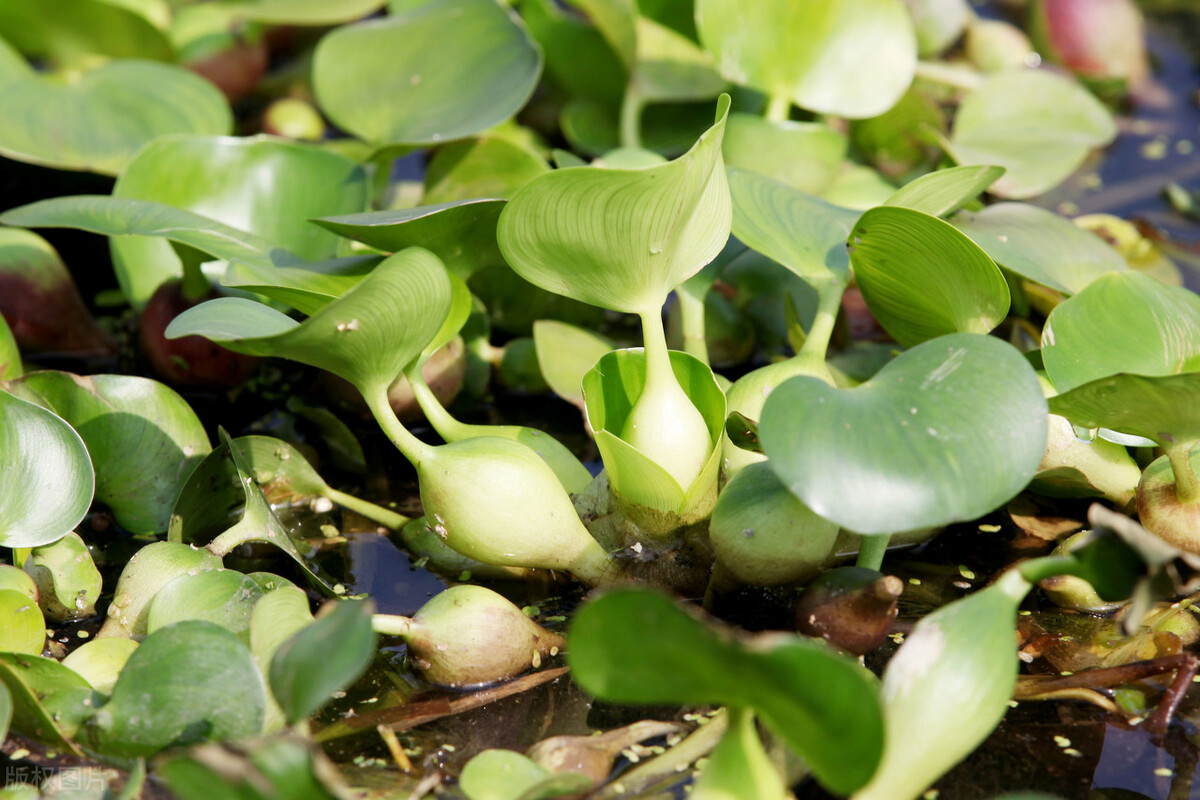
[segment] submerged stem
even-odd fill
[[[1192,467],[1190,453],[1196,442],[1191,441],[1173,443],[1170,447],[1164,448],[1169,460],[1175,480],[1175,493],[1178,500],[1181,504],[1190,504],[1200,502],[1200,481]]]
[[[371,520],[391,529],[398,529],[410,521],[410,518],[382,507],[378,505],[330,487],[326,496],[329,500],[353,511],[363,517]]]
[[[416,468],[433,457],[435,448],[421,441],[406,429],[397,417],[388,400],[386,384],[373,387],[364,387],[360,390],[372,414],[387,436],[397,448]]]
[[[372,626],[375,632],[382,635],[397,636],[406,636],[411,632],[412,624],[412,619],[404,616],[377,613],[372,615]]]

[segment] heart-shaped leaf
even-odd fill
[[[188,619],[149,635],[130,657],[113,688],[111,698],[90,721],[96,748],[105,755],[128,758],[149,756],[169,746],[184,745],[206,740],[225,741],[255,736],[260,731],[265,703],[265,686],[250,653],[237,636],[209,622]]]
[[[882,206],[863,213],[850,236],[850,258],[858,285],[874,317],[898,342],[907,347],[946,334],[959,332],[988,333],[1006,317],[1010,306],[1009,288],[998,267],[981,248],[944,220],[916,210],[894,206]]]
[[[750,5],[734,0],[699,0],[696,5],[697,29],[702,43],[715,55],[718,71],[728,80],[792,102],[811,111],[855,118],[870,117],[885,112],[909,88],[916,66],[916,40],[907,7],[897,0],[845,0],[835,3],[818,0],[760,0]]]
[[[1097,278],[1109,272],[1128,270],[1127,263],[1120,253],[1101,238],[1054,213],[1031,205],[1016,203],[997,203],[977,212],[960,212],[951,220],[952,224],[978,244],[999,264],[1023,277],[1067,294],[1076,294]]]
[[[318,146],[261,136],[241,138],[196,136],[161,137],[140,150],[123,168],[113,189],[113,197],[153,201],[199,214],[255,236],[309,260],[322,260],[338,255],[340,237],[307,221],[311,217],[358,212],[366,209],[369,189],[364,169],[353,161]],[[182,274],[182,263],[169,243],[159,238],[118,237],[112,240],[111,249],[118,280],[130,302],[139,307],[162,281]]]
[[[152,379],[122,375],[79,376],[59,371],[30,372],[13,385],[13,391],[28,392],[27,397],[53,411],[72,425],[86,444],[96,474],[95,497],[107,504],[122,527],[135,532],[161,532],[167,530],[172,506],[188,474],[211,449],[204,426],[186,401],[177,392]],[[136,448],[137,458],[130,458],[130,448]]]
[[[1008,70],[989,78],[965,97],[959,107],[950,139],[943,144],[957,163],[965,165],[1001,165],[1008,171],[990,189],[994,195],[1017,199],[1038,195],[1055,186],[1077,169],[1091,149],[1108,144],[1116,136],[1116,127],[1108,110],[1076,81],[1044,70]]]
[[[576,681],[589,693],[611,702],[641,704],[718,704],[755,710],[764,722],[798,754],[827,788],[846,795],[865,783],[875,768],[884,742],[875,678],[852,659],[835,653],[818,640],[781,634],[754,638],[736,638],[729,630],[701,620],[665,596],[643,589],[631,588],[607,593],[582,606],[572,621],[568,641],[568,661]]]
[[[257,601],[264,596],[264,590],[251,578],[235,570],[217,569],[179,576],[166,585],[155,595],[148,612],[147,630],[149,634],[184,620],[203,620],[217,625],[239,636],[243,643],[249,645],[249,631],[251,612]]]
[[[313,219],[315,223],[339,234],[386,252],[394,252],[413,246],[424,247],[439,256],[450,271],[464,278],[480,268],[505,264],[496,243],[496,225],[506,201],[498,199],[472,199],[399,210],[393,210]]]
[[[816,285],[844,285],[849,279],[849,259],[846,243],[859,213],[836,206],[760,174],[740,169],[728,169],[729,183],[734,209],[732,230],[736,237],[750,247],[783,265],[800,277]]]
[[[823,123],[786,121],[772,122],[758,116],[744,113],[732,113],[729,118],[722,148],[725,162],[730,169],[731,192],[733,188],[732,168],[742,169],[760,173],[786,184],[802,192],[819,195],[831,184],[847,152],[848,144],[846,136]]]
[[[1074,296],[1056,306],[1047,319],[1042,333],[1042,358],[1048,376],[1058,391],[1065,392],[1090,381],[1119,373],[1164,376],[1200,369],[1200,297],[1188,289],[1168,286],[1133,270],[1100,276]]]
[[[1004,174],[1004,168],[993,166],[969,166],[941,169],[924,175],[912,181],[897,191],[886,201],[885,205],[900,206],[917,210],[936,217],[943,217],[954,212],[978,196]]]
[[[0,496],[7,498],[0,508],[0,544],[9,548],[32,547],[56,541],[78,525],[91,504],[95,482],[92,464],[83,441],[73,428],[54,413],[0,389]]]
[[[1047,404],[1033,369],[1016,349],[997,339],[974,334],[953,334],[925,342],[895,358],[863,385],[842,391],[812,377],[796,377],[776,388],[767,399],[759,429],[766,455],[781,479],[813,512],[861,534],[888,534],[976,518],[1003,504],[1026,486],[1039,467],[1047,437]]]
[[[175,133],[226,134],[232,126],[232,114],[224,97],[211,82],[179,66],[139,60],[113,60],[70,82],[38,74],[6,43],[0,39],[0,93],[5,97],[5,113],[0,125],[0,154],[13,159],[65,169],[85,170],[114,175],[139,148],[158,137]]]
[[[1200,418],[1194,413],[1200,400],[1200,373],[1192,372],[1179,375],[1147,376],[1124,374],[1110,375],[1077,386],[1050,399],[1050,410],[1085,428],[1105,428],[1150,439],[1163,445],[1200,440]]]
[[[366,393],[365,387],[381,387],[384,391],[407,364],[415,359],[440,328],[451,303],[450,278],[438,258],[422,248],[409,248],[385,259],[352,290],[301,323],[261,303],[239,298],[224,298],[203,303],[181,314],[166,328],[169,339],[198,333],[235,351],[256,355],[284,357],[329,371],[347,380]]]
[[[369,601],[340,600],[278,647],[272,659],[269,672],[271,689],[289,721],[295,724],[311,715],[328,702],[334,692],[345,689],[365,671],[375,653],[375,635],[370,621],[375,605]]]
[[[730,100],[718,100],[717,121],[686,154],[665,165],[636,170],[582,168],[558,170],[532,181],[513,197],[500,216],[498,238],[502,253],[518,274],[538,287],[597,306],[634,313],[657,314],[670,291],[718,255],[728,237],[731,210],[720,148]]]
[[[466,137],[491,127],[511,117],[526,103],[541,73],[542,54],[523,27],[493,0],[433,0],[385,18],[339,28],[323,37],[313,56],[313,85],[320,107],[337,125],[371,143],[432,144]]]

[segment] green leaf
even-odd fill
[[[10,328],[4,318],[0,315],[0,381],[6,381],[16,378],[21,375],[23,369],[19,350]]]
[[[362,389],[367,386],[388,386],[407,364],[414,360],[438,332],[449,308],[451,296],[450,280],[438,257],[421,248],[409,248],[385,259],[351,291],[300,323],[264,305],[240,298],[224,298],[203,303],[179,315],[166,329],[168,339],[198,333],[235,351],[255,355],[283,357],[330,371]]]
[[[635,20],[636,40],[636,61],[627,91],[633,92],[641,102],[672,102],[713,99],[726,88],[725,81],[713,69],[711,56],[693,41],[673,30],[647,17],[638,15]]]
[[[0,652],[7,652],[36,655],[40,655],[45,644],[46,636],[46,623],[37,601],[22,592],[6,588],[0,590],[0,619],[4,620],[3,627],[0,631]]]
[[[590,304],[633,313],[658,313],[669,292],[717,256],[729,236],[730,203],[720,149],[729,103],[727,97],[718,101],[716,122],[685,155],[665,165],[636,170],[581,168],[554,171],[531,182],[515,195],[500,215],[498,239],[502,253],[518,274],[539,287]]]
[[[721,800],[728,797],[753,797],[759,800],[787,800],[790,795],[778,771],[765,750],[757,731],[753,712],[743,708],[731,708],[729,727],[702,767],[688,795],[697,800]]]
[[[235,634],[248,646],[251,612],[256,602],[264,596],[263,588],[251,578],[235,570],[217,569],[179,576],[158,591],[149,607],[147,629],[149,634],[184,620],[201,620],[215,624]]]
[[[376,11],[385,4],[385,0],[232,0],[230,5],[239,17],[256,22],[277,25],[327,26],[348,22],[364,17]]]
[[[367,208],[369,188],[364,169],[354,162],[318,146],[260,136],[243,138],[192,136],[161,137],[144,148],[124,166],[113,189],[113,197],[152,201],[199,214],[235,229],[253,234],[265,242],[313,262],[338,255],[340,237],[307,221],[311,217],[358,212]],[[182,262],[169,243],[158,238],[119,237],[110,242],[114,265],[122,290],[133,305],[141,306],[161,281],[182,275]]]
[[[732,230],[734,235],[748,246],[776,261],[810,283],[843,285],[848,281],[850,262],[845,244],[859,213],[836,206],[760,174],[738,169],[729,169],[728,176],[734,209]]]
[[[264,675],[268,674],[271,661],[280,646],[289,638],[314,620],[305,591],[293,586],[284,586],[269,592],[256,603],[250,617],[249,640],[251,651],[260,672]],[[285,727],[286,719],[273,694],[269,694],[264,718],[263,733],[270,733]]]
[[[254,292],[284,303],[305,314],[314,314],[358,284],[364,276],[374,269],[384,257],[372,256],[352,256],[293,267],[270,267],[239,262],[230,263],[221,279],[222,285]]]
[[[999,264],[1023,277],[1067,294],[1077,294],[1094,280],[1107,273],[1127,270],[1128,266],[1123,256],[1099,236],[1076,225],[1057,214],[1035,206],[1017,203],[997,203],[977,212],[959,212],[950,222],[979,245]]]
[[[1016,349],[998,339],[974,334],[953,334],[926,342],[898,356],[863,385],[842,391],[812,377],[796,377],[776,388],[766,400],[759,430],[769,462],[781,479],[812,511],[859,534],[888,534],[974,519],[1003,504],[1026,486],[1039,467],[1047,439],[1046,402],[1034,371]]]
[[[595,435],[609,481],[618,499],[660,512],[674,521],[670,527],[708,515],[715,500],[715,482],[720,463],[720,443],[726,415],[725,397],[708,366],[694,357],[679,351],[669,352],[673,373],[684,393],[698,409],[707,426],[713,448],[699,475],[690,487],[681,487],[672,475],[651,458],[620,437],[635,403],[641,395],[646,379],[645,357],[642,348],[618,350],[608,353],[585,375],[582,383],[588,423]],[[638,521],[645,528],[649,522]]]
[[[951,136],[944,146],[955,161],[963,165],[1000,165],[1008,171],[991,188],[992,193],[1002,197],[1018,199],[1035,196],[1053,188],[1077,169],[1091,150],[1109,143],[1117,133],[1112,117],[1106,108],[1079,84],[1072,79],[1043,70],[1009,70],[989,78],[965,97],[959,107]]]
[[[587,329],[556,320],[538,320],[533,325],[533,336],[540,370],[549,387],[561,398],[583,409],[583,378],[602,356],[616,347],[609,338]]]
[[[484,136],[452,143],[439,148],[428,164],[425,175],[425,194],[423,202],[433,206],[479,198],[507,199],[526,183],[550,171],[549,165],[536,151],[499,137]]]
[[[218,797],[240,800],[273,800],[286,797],[290,800],[342,800],[349,791],[341,780],[337,769],[312,741],[296,732],[264,739],[236,748],[218,744],[205,744],[155,762],[155,773],[164,779],[173,794],[185,800],[207,800]]]
[[[172,506],[188,474],[211,449],[204,427],[190,406],[176,391],[154,380],[130,375],[104,375],[82,376],[56,371],[30,372],[11,386],[15,392],[29,391],[28,398],[56,412],[75,428],[87,447],[96,473],[95,498],[109,506],[119,524],[133,532],[163,532],[168,526]],[[131,448],[135,448],[137,458],[130,458]]]
[[[6,741],[13,716],[14,706],[11,693],[5,684],[0,683],[0,741]]]
[[[129,658],[115,685],[109,702],[100,708],[90,722],[97,750],[106,756],[128,758],[147,757],[165,748],[203,741],[230,741],[257,735],[261,727],[265,700],[265,686],[249,651],[237,636],[209,622],[188,619],[149,635]]]
[[[22,0],[1,0],[0,5],[0,37],[28,57],[69,67],[87,63],[89,57],[101,56],[111,59],[139,59],[168,62],[173,60],[172,46],[165,33],[144,16],[118,2],[106,2],[102,0],[60,0],[52,13]]]
[[[48,745],[61,752],[79,755],[80,751],[60,727],[52,713],[47,710],[46,702],[58,693],[90,688],[86,680],[69,668],[52,659],[39,656],[13,653],[0,653],[0,681],[7,689],[12,701],[12,731]]]
[[[320,108],[338,125],[361,139],[374,143],[432,144],[466,137],[491,127],[513,116],[527,102],[541,73],[542,54],[526,31],[495,0],[436,0],[388,17],[339,28],[323,37],[313,56],[313,85]]]
[[[1009,313],[1010,297],[1006,280],[990,257],[972,241],[945,221],[920,211],[894,206],[884,206],[866,211],[855,226],[849,241],[850,258],[858,285],[873,315],[891,336],[906,347],[946,334],[959,332],[988,333]]]
[[[374,604],[369,601],[340,600],[335,602],[329,611],[318,616],[317,620],[299,631],[278,647],[272,659],[269,672],[271,689],[289,721],[294,724],[312,715],[330,700],[333,693],[346,688],[365,671],[375,653],[375,635],[371,625]]]
[[[574,796],[593,788],[593,781],[589,776],[576,772],[553,773],[528,757],[514,751],[501,749],[487,749],[477,754],[463,767],[460,779],[460,787],[469,800],[542,800],[555,797]]]
[[[158,137],[175,133],[227,134],[232,125],[232,114],[224,97],[211,82],[179,66],[136,60],[114,60],[83,74],[77,81],[69,82],[35,72],[8,44],[0,40],[0,95],[5,96],[5,113],[0,126],[0,154],[9,158],[62,169],[86,170],[114,176],[137,149]]]
[[[1065,392],[1090,381],[1119,373],[1159,376],[1173,375],[1200,369],[1200,297],[1188,289],[1168,286],[1133,270],[1100,276],[1074,296],[1056,306],[1047,318],[1042,335],[1042,356],[1047,374],[1058,391]]]
[[[102,577],[84,540],[72,530],[54,543],[31,548],[22,568],[37,582],[38,602],[47,619],[56,623],[78,621],[95,615],[95,605],[101,593]]]
[[[80,435],[58,415],[0,389],[0,496],[7,498],[0,508],[0,545],[12,548],[33,547],[55,541],[76,527],[82,520],[92,501],[95,479],[88,452]]]
[[[570,97],[592,98],[615,109],[620,102],[627,82],[626,71],[617,54],[594,25],[574,14],[568,14],[553,0],[530,0],[519,5],[522,18],[544,53],[547,83],[560,85]]]
[[[846,136],[823,123],[786,121],[772,122],[758,116],[744,113],[732,113],[729,118],[722,148],[725,163],[730,169],[731,192],[733,188],[732,168],[742,169],[760,173],[806,193],[819,195],[831,184],[847,152],[848,144]]]
[[[496,243],[496,225],[506,201],[498,199],[472,199],[399,210],[393,210],[313,219],[315,223],[339,234],[387,252],[395,252],[412,246],[423,247],[439,256],[451,272],[465,279],[479,268],[505,264]]]
[[[1076,425],[1087,428],[1105,428],[1150,439],[1163,445],[1200,439],[1200,418],[1194,413],[1200,400],[1200,373],[1186,373],[1181,375],[1147,376],[1120,374],[1103,377],[1080,385],[1049,399],[1050,412],[1067,417]]]
[[[761,0],[750,5],[734,0],[698,0],[696,7],[697,27],[701,42],[715,55],[718,71],[729,80],[775,97],[783,97],[811,111],[855,118],[876,116],[891,107],[909,87],[916,68],[916,42],[908,10],[900,0],[844,0],[832,4],[823,0]]]
[[[567,655],[574,679],[593,696],[618,704],[717,704],[752,710],[807,763],[820,782],[837,794],[847,794],[864,784],[874,770],[884,743],[874,677],[851,658],[834,653],[824,642],[783,634],[753,638],[736,636],[729,630],[701,620],[664,595],[643,589],[630,588],[605,593],[581,607],[569,628]]]
[[[906,207],[937,217],[944,217],[954,212],[977,197],[1004,174],[1004,168],[993,166],[968,166],[941,169],[917,178],[897,191],[886,201],[885,205]]]

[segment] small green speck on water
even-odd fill
[[[1077,749],[1073,748],[1065,748],[1062,752],[1067,755],[1072,757],[1079,758],[1083,756],[1083,753]]]
[[[973,572],[964,565],[959,565],[958,568],[959,574],[964,578],[968,580],[974,580],[976,576]]]
[[[987,533],[994,533],[998,532],[1002,529],[1000,525],[992,524],[981,524],[977,527],[979,531]]]
[[[1174,773],[1172,769],[1165,767],[1154,769],[1154,775],[1162,777],[1171,777]]]
[[[521,608],[522,611],[527,617],[532,618],[536,618],[539,612],[537,607],[528,605]]]

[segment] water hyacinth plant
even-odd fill
[[[16,193],[0,224],[0,492],[0,737],[45,764],[64,754],[126,798],[166,788],[175,795],[348,797],[381,785],[412,798],[448,792],[474,800],[570,796],[740,798],[977,796],[973,757],[1038,714],[1009,711],[1014,698],[1093,703],[1097,715],[1183,741],[1195,717],[1197,551],[1200,301],[1168,257],[1188,254],[1144,225],[1069,218],[1065,198],[1101,203],[1098,150],[1141,129],[1042,58],[1074,69],[1107,100],[1148,87],[1139,29],[1127,3],[1100,3],[1131,35],[1128,63],[1097,67],[1075,3],[1040,1],[1005,17],[1010,5],[947,0],[662,1],[290,0],[168,4],[73,0],[63,15],[0,1],[0,81],[14,100],[0,127],[0,176]],[[1070,781],[1102,755],[1090,737],[1062,722],[1073,743]],[[1022,770],[1004,770],[1003,789],[1072,792],[1075,783],[1018,784]],[[291,142],[273,109],[303,109],[307,120]],[[97,236],[106,237],[112,269],[92,267]]]

